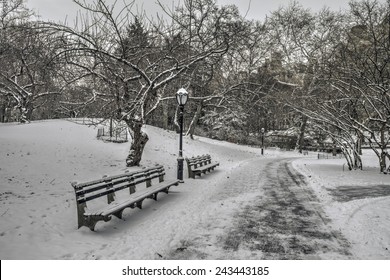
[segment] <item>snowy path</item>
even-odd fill
[[[266,159],[258,158],[247,162],[230,174],[228,187],[214,199],[213,203],[209,207],[209,217],[195,229],[191,233],[176,250],[170,252],[169,258],[191,259],[311,259],[325,258],[330,259],[349,259],[348,243],[339,232],[332,231],[328,224],[330,222],[327,218],[314,194],[306,184],[302,176],[291,167],[291,159]],[[226,229],[226,219],[233,220]]]
[[[303,176],[296,172],[291,166],[291,160],[280,160],[269,163],[266,167],[267,181],[264,187],[265,195],[260,204],[254,209],[249,210],[257,214],[260,244],[258,246],[264,253],[266,259],[307,259],[311,258],[342,259],[349,258],[350,254],[348,250],[348,242],[339,232],[333,231],[329,225],[330,221],[323,210],[321,205],[311,188],[308,187]]]

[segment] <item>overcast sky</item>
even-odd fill
[[[26,0],[28,7],[34,9],[45,20],[63,21],[67,15],[69,20],[74,18],[79,7],[71,0]],[[230,4],[234,4],[239,7],[242,14],[247,14],[247,18],[263,20],[267,14],[282,6],[288,5],[291,0],[217,0],[218,4],[223,5]],[[347,9],[349,0],[299,0],[299,1],[304,7],[312,9],[314,11],[318,10],[325,6],[329,7],[333,10]],[[156,3],[156,0],[135,0],[139,9],[147,11],[148,14],[153,15],[157,13],[161,13],[161,10]],[[181,0],[160,0],[160,2],[172,8],[173,3],[177,3]],[[109,0],[109,2],[114,2],[114,0]],[[120,4],[122,0],[117,0]],[[92,2],[94,0],[87,0]]]

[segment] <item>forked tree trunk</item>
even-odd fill
[[[20,115],[19,122],[22,123],[30,122],[32,117],[33,108],[32,103],[29,97],[27,97],[21,99],[21,104],[19,105],[19,109]]]
[[[347,152],[343,154],[345,155],[344,156],[347,162],[348,168],[350,171],[353,170],[353,164],[352,160],[353,161],[348,152]]]
[[[357,149],[355,149],[357,145],[354,142],[350,143],[343,143],[343,142],[336,139],[334,139],[335,144],[337,144],[342,150],[343,155],[347,162],[348,168],[350,170],[363,169],[362,160]]]
[[[126,159],[126,164],[128,167],[135,166],[139,166],[145,146],[149,139],[148,135],[144,132],[142,130],[142,122],[140,121],[126,121],[127,124],[131,132],[132,139],[129,153]]]

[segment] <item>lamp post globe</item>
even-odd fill
[[[181,88],[177,91],[176,96],[176,100],[179,106],[184,106],[186,103],[188,99],[188,93],[186,89],[182,88]]]
[[[183,160],[184,162],[183,153],[183,125],[183,121],[184,107],[187,102],[188,98],[188,93],[186,89],[182,88],[181,88],[177,91],[176,96],[176,100],[179,106],[179,124],[180,128],[179,145],[179,155],[177,161],[178,161],[177,178],[180,182],[184,182],[183,179]]]

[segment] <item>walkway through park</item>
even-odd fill
[[[195,228],[179,247],[170,252],[169,258],[188,259],[301,259],[346,259],[350,258],[348,241],[339,232],[333,231],[329,225],[330,221],[322,209],[315,195],[307,185],[303,176],[294,170],[291,165],[292,159],[271,159],[257,158],[248,161],[231,173],[227,179],[235,182],[233,183],[221,193],[216,194],[209,209],[209,218]],[[227,223],[223,220],[233,218],[229,228],[223,228]],[[226,210],[225,204],[230,206],[235,205],[234,210]],[[252,195],[252,199],[248,200],[248,194]],[[224,184],[223,180],[220,184]]]

